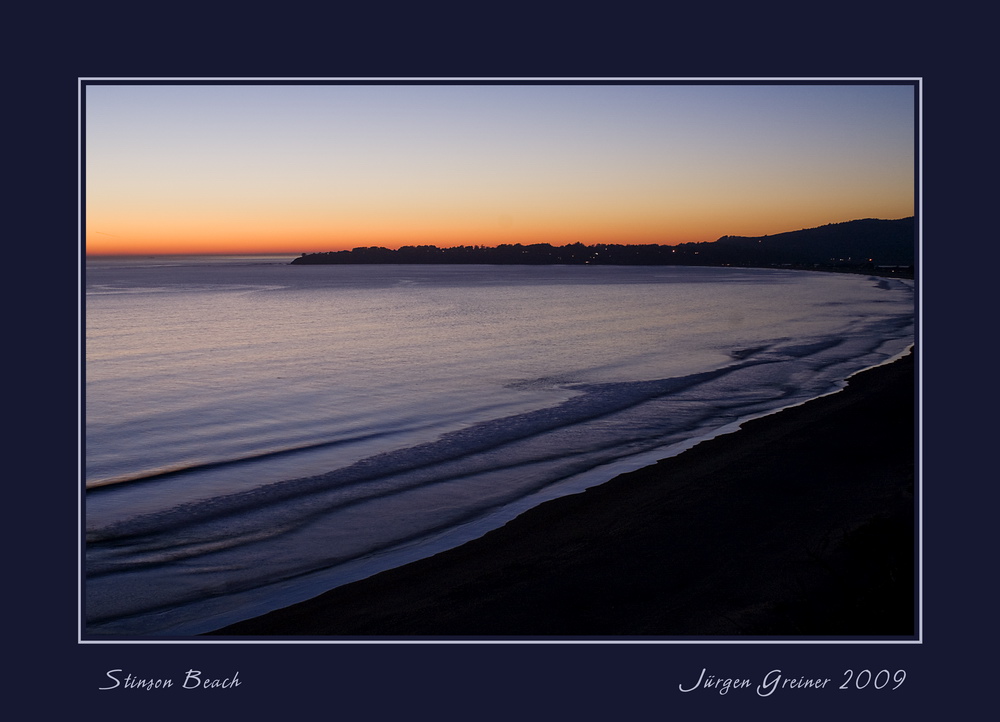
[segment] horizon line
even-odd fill
[[[105,257],[154,257],[177,256],[223,256],[227,255],[242,256],[296,256],[349,251],[359,248],[383,248],[394,252],[404,248],[434,247],[441,248],[458,248],[472,246],[482,248],[498,248],[504,246],[534,246],[545,245],[555,248],[562,248],[579,244],[585,247],[592,247],[601,245],[637,247],[664,246],[674,247],[692,244],[714,243],[723,238],[762,238],[867,220],[896,221],[917,218],[915,214],[896,218],[864,217],[760,235],[756,236],[746,236],[727,234],[709,241],[684,241],[672,243],[649,243],[601,242],[586,244],[579,242],[558,245],[546,242],[523,243],[519,242],[489,245],[474,243],[463,243],[446,246],[438,246],[433,243],[406,243],[396,246],[362,245],[336,250],[317,251],[241,250],[141,252],[107,252],[83,250],[84,256]]]

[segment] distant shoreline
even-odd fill
[[[913,277],[916,241],[914,217],[892,220],[864,219],[760,237],[724,236],[715,241],[672,245],[646,244],[591,244],[575,243],[557,246],[546,243],[521,244],[437,246],[431,245],[404,246],[393,249],[379,246],[359,247],[350,250],[304,253],[291,261],[292,265],[417,264],[671,266],[695,266],[835,271]]]
[[[910,638],[915,634],[914,596],[916,499],[915,478],[915,365],[913,352],[893,362],[854,375],[843,390],[744,424],[739,431],[708,440],[683,453],[576,494],[546,502],[496,530],[457,548],[332,590],[313,599],[214,631],[207,636],[357,638],[632,638],[858,636]]]
[[[848,265],[831,266],[815,264],[811,265],[791,264],[786,264],[763,266],[748,265],[736,266],[728,264],[707,264],[701,265],[693,264],[635,264],[631,267],[646,267],[650,266],[672,268],[682,267],[689,268],[716,268],[770,270],[786,270],[865,275],[890,278],[914,279],[915,270],[913,266],[876,267],[867,265],[852,266]],[[471,263],[438,264],[426,263],[412,263],[398,262],[394,264],[367,264],[363,263],[341,264],[325,264],[321,263],[309,264],[297,264],[293,261],[291,265],[453,265],[457,266],[484,265],[543,265],[537,264]],[[615,267],[630,267],[626,263]],[[562,265],[560,264],[544,264],[548,265]]]

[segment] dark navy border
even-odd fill
[[[14,669],[6,678],[12,707],[89,709],[112,718],[164,719],[187,715],[328,715],[342,720],[434,716],[440,719],[625,719],[754,716],[776,719],[911,716],[927,707],[958,712],[989,702],[991,608],[986,581],[992,574],[994,485],[984,463],[993,439],[969,414],[989,415],[989,345],[981,341],[992,286],[982,276],[992,271],[994,227],[982,218],[992,205],[986,193],[989,89],[975,73],[987,65],[972,28],[961,25],[960,49],[944,41],[955,22],[848,12],[842,5],[798,26],[714,7],[706,18],[618,13],[587,20],[494,8],[429,21],[426,7],[416,5],[365,23],[349,17],[315,18],[299,13],[255,19],[232,14],[216,20],[197,14],[37,18],[10,26],[30,42],[19,56],[31,71],[11,83],[7,115],[15,122],[8,139],[15,148],[8,261],[18,303],[8,307],[14,338],[8,454],[12,457],[10,571],[5,603]],[[924,88],[921,296],[924,523],[922,644],[766,645],[482,645],[78,644],[77,605],[78,362],[77,101],[79,77],[916,77]],[[682,694],[704,669],[719,676],[759,680],[776,668],[792,678],[832,678],[828,689],[774,693]],[[182,678],[190,668],[221,679],[239,671],[240,687],[205,692],[100,690],[116,668],[148,678]],[[907,680],[898,690],[836,690],[846,670],[907,670]],[[38,36],[56,20],[64,29],[54,39]]]

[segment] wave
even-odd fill
[[[734,393],[736,374],[792,358],[814,358],[843,344],[840,339],[823,339],[816,342],[755,347],[732,352],[741,361],[718,369],[682,377],[650,381],[597,384],[577,387],[578,395],[552,407],[488,421],[443,436],[435,441],[373,456],[325,474],[282,481],[141,516],[87,531],[87,544],[94,556],[88,566],[89,577],[113,572],[119,565],[100,560],[100,547],[130,544],[133,553],[123,565],[136,567],[198,556],[205,552],[273,539],[289,534],[316,519],[346,508],[489,473],[507,472],[550,463],[560,470],[539,477],[537,483],[518,484],[514,498],[582,472],[596,461],[603,463],[657,445],[711,424],[726,423],[768,405],[780,405],[803,390],[779,374],[773,387]],[[689,406],[684,413],[674,408],[674,420],[633,417],[627,433],[591,428],[598,422],[667,398]],[[586,448],[551,444],[553,435],[575,429],[587,434]],[[200,465],[199,469],[297,453],[304,449],[288,449],[230,462]],[[474,516],[512,499],[508,495],[499,501],[469,507]],[[714,381],[719,391],[701,394],[697,399],[684,399],[692,390],[711,386]],[[184,472],[180,470],[145,478],[161,479]],[[344,443],[340,441],[302,447],[310,449]],[[810,371],[819,371],[822,365],[813,363]]]
[[[589,388],[581,388],[582,394],[554,407],[479,423],[472,427],[447,434],[437,441],[370,457],[344,468],[317,476],[283,481],[246,491],[175,508],[169,512],[122,522],[104,531],[88,533],[88,541],[97,541],[145,533],[162,525],[174,530],[208,519],[243,513],[254,508],[266,508],[284,500],[299,499],[334,489],[348,489],[395,475],[413,472],[500,448],[517,441],[603,417],[655,398],[679,391],[720,376],[752,363],[748,363],[677,379],[646,382],[595,385]],[[160,479],[189,471],[236,464],[342,443],[338,441],[321,443],[295,449],[288,449],[230,461],[204,464],[134,479],[134,481]]]
[[[912,338],[912,317],[904,315],[860,320],[844,335],[781,339],[727,350],[732,363],[699,373],[656,380],[566,385],[572,396],[546,408],[494,418],[443,435],[432,441],[372,455],[326,473],[279,481],[94,526],[87,530],[88,627],[113,629],[129,620],[141,620],[172,610],[279,585],[345,565],[357,564],[483,520],[550,489],[567,488],[593,470],[709,436],[732,424],[834,391],[853,373],[885,361]],[[375,430],[345,438],[286,448],[144,476],[140,480],[165,484],[192,472],[257,463],[383,436],[386,430]],[[87,491],[96,499],[113,498],[115,489],[133,484],[108,484]],[[147,619],[135,623],[154,627],[161,623]]]

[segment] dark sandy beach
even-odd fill
[[[449,551],[333,590],[317,598],[221,629],[214,635],[377,638],[606,637],[878,637],[913,638],[915,630],[915,361],[912,355],[853,377],[845,390],[743,425],[741,430],[702,443],[688,451],[581,493],[545,503],[481,538]]]

